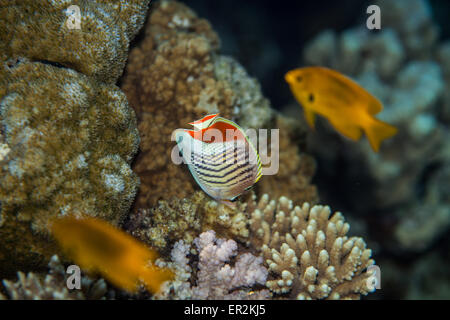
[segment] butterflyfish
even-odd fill
[[[202,189],[206,193],[214,199],[231,207],[235,207],[233,202],[237,197],[250,188],[261,178],[262,170],[260,159],[257,150],[242,128],[232,121],[221,117],[217,114],[212,114],[190,123],[195,129],[176,129],[171,139],[177,142],[178,148],[194,179]]]
[[[89,272],[98,272],[113,284],[130,292],[136,292],[140,280],[150,292],[157,292],[163,282],[173,278],[173,273],[168,269],[164,269],[151,264],[159,255],[154,251],[124,232],[101,220],[89,217],[79,218],[68,216],[51,221],[51,232],[64,250],[73,261],[83,269]]]
[[[393,126],[379,120],[373,116],[382,111],[383,107],[380,101],[353,80],[334,70],[322,67],[306,67],[292,70],[286,73],[285,78],[294,96],[303,107],[305,117],[310,127],[314,129],[315,117],[315,113],[324,116],[339,133],[355,141],[359,140],[364,131],[373,150],[378,153],[382,141],[393,136],[397,133],[397,129]]]

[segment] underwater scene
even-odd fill
[[[443,0],[318,0],[314,1],[226,0],[0,0],[0,300],[436,300],[450,300],[450,2]]]

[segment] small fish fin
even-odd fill
[[[359,140],[362,134],[362,129],[357,126],[353,124],[347,122],[331,121],[330,122],[335,129],[340,133],[346,137],[355,141]]]
[[[314,111],[309,108],[304,107],[304,114],[307,122],[309,126],[313,129],[315,129],[315,116]]]
[[[383,110],[383,106],[381,102],[377,99],[374,98],[369,104],[368,110],[369,114],[375,115],[376,114],[377,114]]]
[[[226,200],[222,199],[220,200],[216,200],[219,202],[231,208],[232,209],[236,209],[237,207],[236,203],[231,201],[232,200]]]
[[[364,129],[371,146],[374,151],[377,152],[379,151],[380,145],[383,140],[389,138],[393,136],[398,132],[397,128],[393,126],[374,118],[372,119]]]
[[[162,284],[166,281],[173,280],[175,274],[169,269],[161,268],[154,266],[148,267],[143,267],[139,275],[140,280],[143,281],[146,287],[150,292],[155,293],[159,292]]]

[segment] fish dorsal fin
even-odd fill
[[[209,114],[211,115],[207,115],[201,119],[193,122],[188,123],[191,125],[195,127],[194,128],[198,130],[202,130],[208,128],[219,115],[220,114]]]
[[[329,68],[323,67],[315,67],[321,72],[329,76],[334,79],[334,83],[339,85],[341,88],[345,89],[346,87],[353,92],[362,97],[366,102],[366,106],[368,113],[373,115],[378,113],[383,110],[383,106],[381,102],[372,94],[361,85],[354,79],[346,75]]]
[[[368,110],[369,114],[374,115],[382,111],[383,110],[383,106],[381,102],[377,99],[371,95],[370,96],[368,107]]]

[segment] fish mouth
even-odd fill
[[[293,83],[294,81],[294,75],[292,71],[290,71],[286,73],[284,77],[286,82],[289,83]]]

